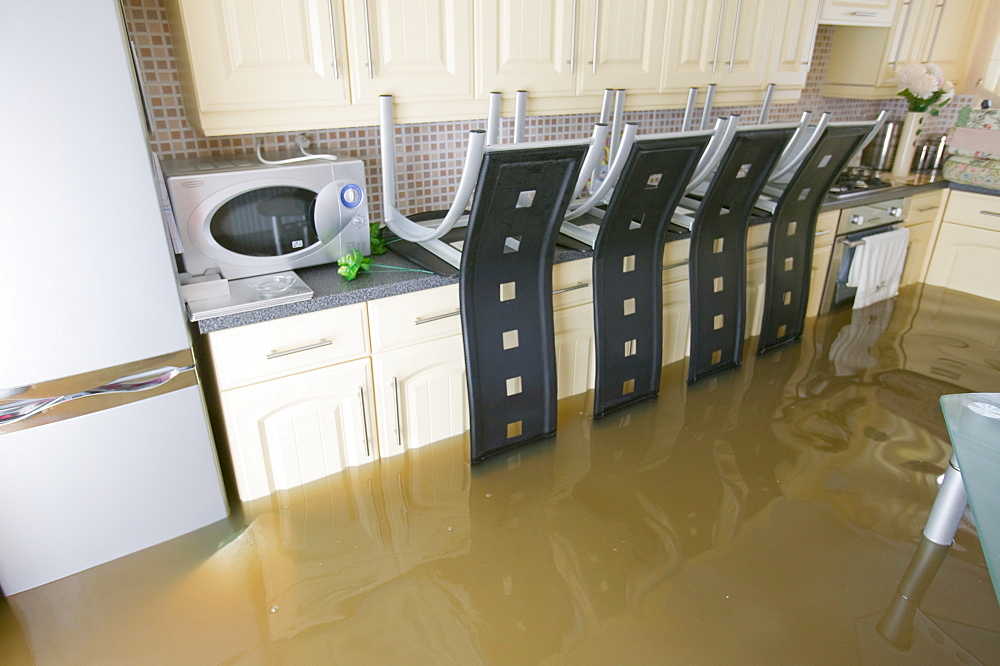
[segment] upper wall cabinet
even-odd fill
[[[825,24],[875,26],[889,27],[893,21],[899,0],[823,0],[823,4],[820,22]]]
[[[410,103],[396,116],[405,121],[419,117],[429,106],[437,109],[440,117],[447,116],[448,102],[471,101],[473,88],[471,20],[470,3],[456,0],[283,0],[168,0],[189,121],[207,135],[232,134],[378,124],[377,97],[382,94],[396,94]]]
[[[784,30],[776,30],[771,40],[771,51],[766,79],[766,83],[775,83],[779,89],[784,87],[797,93],[803,87],[812,61],[817,27],[819,22],[819,12],[823,6],[822,0],[778,0],[775,4],[774,16],[778,25],[784,22]]]
[[[339,10],[340,5],[320,0],[270,0],[252,3],[233,0],[170,0],[168,4],[177,59],[181,68],[182,88],[190,122],[207,135],[256,132],[295,126],[306,128],[329,126],[333,119],[350,108],[350,88],[343,14]]]
[[[664,4],[656,0],[483,0],[476,3],[475,31],[477,76],[477,96],[481,99],[493,91],[512,93],[517,90],[529,90],[531,111],[597,111],[600,95],[608,88],[625,88],[630,95],[658,94],[663,65],[664,23]],[[574,102],[573,97],[586,98]]]
[[[672,0],[667,3],[668,17],[663,87],[664,92],[686,93],[689,87],[702,88],[712,83],[717,84],[716,103],[721,105],[759,101],[760,91],[764,89],[774,13],[776,3],[762,0],[707,0],[703,2],[692,2],[685,0]]]
[[[965,78],[984,6],[984,0],[904,0],[898,7],[896,17],[891,28],[876,28],[841,26],[835,30],[824,92],[825,96],[869,99],[894,97],[897,91],[896,72],[905,65],[932,62],[940,66],[948,79],[959,85]]]

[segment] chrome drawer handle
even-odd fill
[[[276,351],[271,353],[266,356],[266,359],[269,360],[297,353],[332,345],[334,343],[330,340],[321,340],[319,342],[293,349],[281,351]]]
[[[588,287],[589,283],[585,282],[581,282],[577,284],[569,287],[553,290],[552,294],[554,295],[563,293],[584,288]]]
[[[456,311],[421,319],[422,318],[416,318],[414,321],[414,325],[419,325],[428,323],[439,320],[456,316],[460,314],[460,310],[456,310]]]
[[[855,11],[850,14],[859,17],[877,17],[877,14],[873,12],[863,12]]]
[[[1000,217],[1000,213],[992,211],[984,210],[980,210],[980,214],[997,217]]]
[[[747,251],[753,251],[759,249],[764,249],[768,247],[768,243],[764,243],[756,246],[749,247],[748,246]]]
[[[818,236],[822,236],[831,233],[831,230],[821,230],[823,231],[818,231],[813,235]]]
[[[663,266],[662,269],[663,271],[682,267],[689,265],[689,260],[685,260],[678,263]]]
[[[935,210],[940,206],[929,206],[931,207],[918,208],[917,211],[921,213],[933,210]]]

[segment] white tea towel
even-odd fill
[[[906,255],[909,237],[909,230],[903,227],[893,231],[866,236],[862,245],[856,248],[851,264],[847,285],[857,287],[853,308],[858,309],[871,304],[897,295]]]

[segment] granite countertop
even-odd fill
[[[315,295],[309,300],[259,309],[248,312],[197,321],[197,331],[202,334],[367,301],[458,283],[458,279],[428,272],[396,253],[391,251],[375,258],[373,263],[393,268],[376,268],[371,272],[363,272],[353,281],[345,281],[337,272],[337,265],[333,264],[295,270],[301,279],[313,289]],[[892,186],[867,193],[839,199],[829,197],[820,208],[820,212],[868,204],[895,198],[907,197],[946,187],[989,194],[998,194],[994,191],[952,183],[943,179],[938,171],[922,174],[914,174],[904,180],[891,179]],[[553,262],[558,263],[592,257],[592,251],[569,249],[558,245]],[[668,236],[668,242],[688,238],[691,232],[675,226]],[[751,225],[766,223],[770,218],[765,216],[752,218]],[[883,179],[890,180],[889,174],[882,174]]]

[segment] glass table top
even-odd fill
[[[940,402],[949,434],[961,472],[966,492],[985,555],[995,591],[1000,600],[1000,393],[970,393],[941,396]]]

